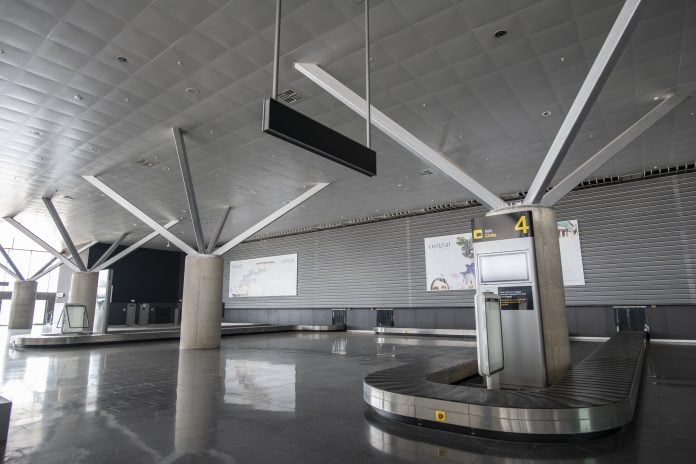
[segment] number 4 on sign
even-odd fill
[[[529,227],[527,223],[526,216],[527,215],[521,215],[514,227],[515,232],[516,231],[520,231],[524,234],[528,234],[529,232]]]

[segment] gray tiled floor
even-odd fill
[[[16,351],[8,348],[0,359],[2,382],[0,394],[14,401],[10,434],[4,456],[4,463],[392,463],[515,463],[538,462],[625,463],[695,462],[696,444],[696,347],[654,345],[649,348],[637,420],[624,430],[607,438],[575,444],[546,444],[512,443],[459,435],[391,423],[371,417],[362,401],[361,378],[369,372],[438,353],[461,352],[463,357],[474,353],[470,343],[457,340],[398,338],[379,338],[369,334],[277,334],[225,337],[221,350],[179,354],[176,341],[74,348]],[[577,360],[587,353],[594,345],[586,343],[573,346]],[[0,343],[6,343],[7,329],[0,329]]]

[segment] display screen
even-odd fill
[[[527,255],[523,250],[519,252],[484,255],[479,256],[479,260],[478,265],[482,283],[506,282],[519,281],[529,281],[529,269]]]
[[[500,305],[502,310],[534,310],[534,302],[532,286],[517,286],[515,287],[498,287],[498,293],[500,297]]]
[[[487,299],[485,304],[486,314],[486,322],[488,350],[489,376],[504,369],[503,342],[500,307],[499,301]]]

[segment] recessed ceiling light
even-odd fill
[[[76,100],[81,101],[84,99],[82,95],[78,94],[76,94],[72,97]]]
[[[544,110],[541,114],[542,117],[547,117],[551,115],[552,114],[551,111],[547,110],[545,112]]]
[[[37,130],[31,130],[30,132],[31,134],[36,136],[40,136],[42,134]]]
[[[653,169],[658,169],[658,166],[653,166]]]
[[[123,100],[123,101],[127,103],[128,101],[129,103],[129,99],[128,97],[124,97]]]
[[[183,66],[184,62],[183,64],[183,61],[179,60],[177,60],[176,64],[179,66]]]
[[[690,112],[690,116],[694,116],[696,114],[694,112]]]
[[[560,60],[561,62],[565,62],[566,58],[565,57],[561,57]]]
[[[185,92],[190,95],[199,95],[200,93],[200,91],[198,89],[191,87],[185,89]]]
[[[660,100],[661,97],[660,96],[657,96],[653,97],[653,100],[658,101],[656,100]]]
[[[123,56],[119,56],[116,58],[118,62],[123,63],[128,63],[129,60],[125,57]]]
[[[500,38],[508,34],[506,30],[498,30],[494,33],[494,37],[496,38]]]
[[[398,188],[402,187],[402,184],[397,184],[397,187],[400,187]]]

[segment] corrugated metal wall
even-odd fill
[[[579,219],[586,286],[567,288],[567,304],[579,306],[625,304],[696,305],[696,174],[686,174],[572,192],[558,206],[558,219]],[[485,213],[482,208],[470,208],[242,244],[224,256],[226,261],[292,253],[298,253],[298,297],[224,299],[226,306],[232,308],[314,308],[347,307],[355,308],[386,307],[390,308],[473,307],[473,291],[426,292],[423,238],[469,231],[471,217]],[[227,292],[229,265],[225,266],[225,288]]]

